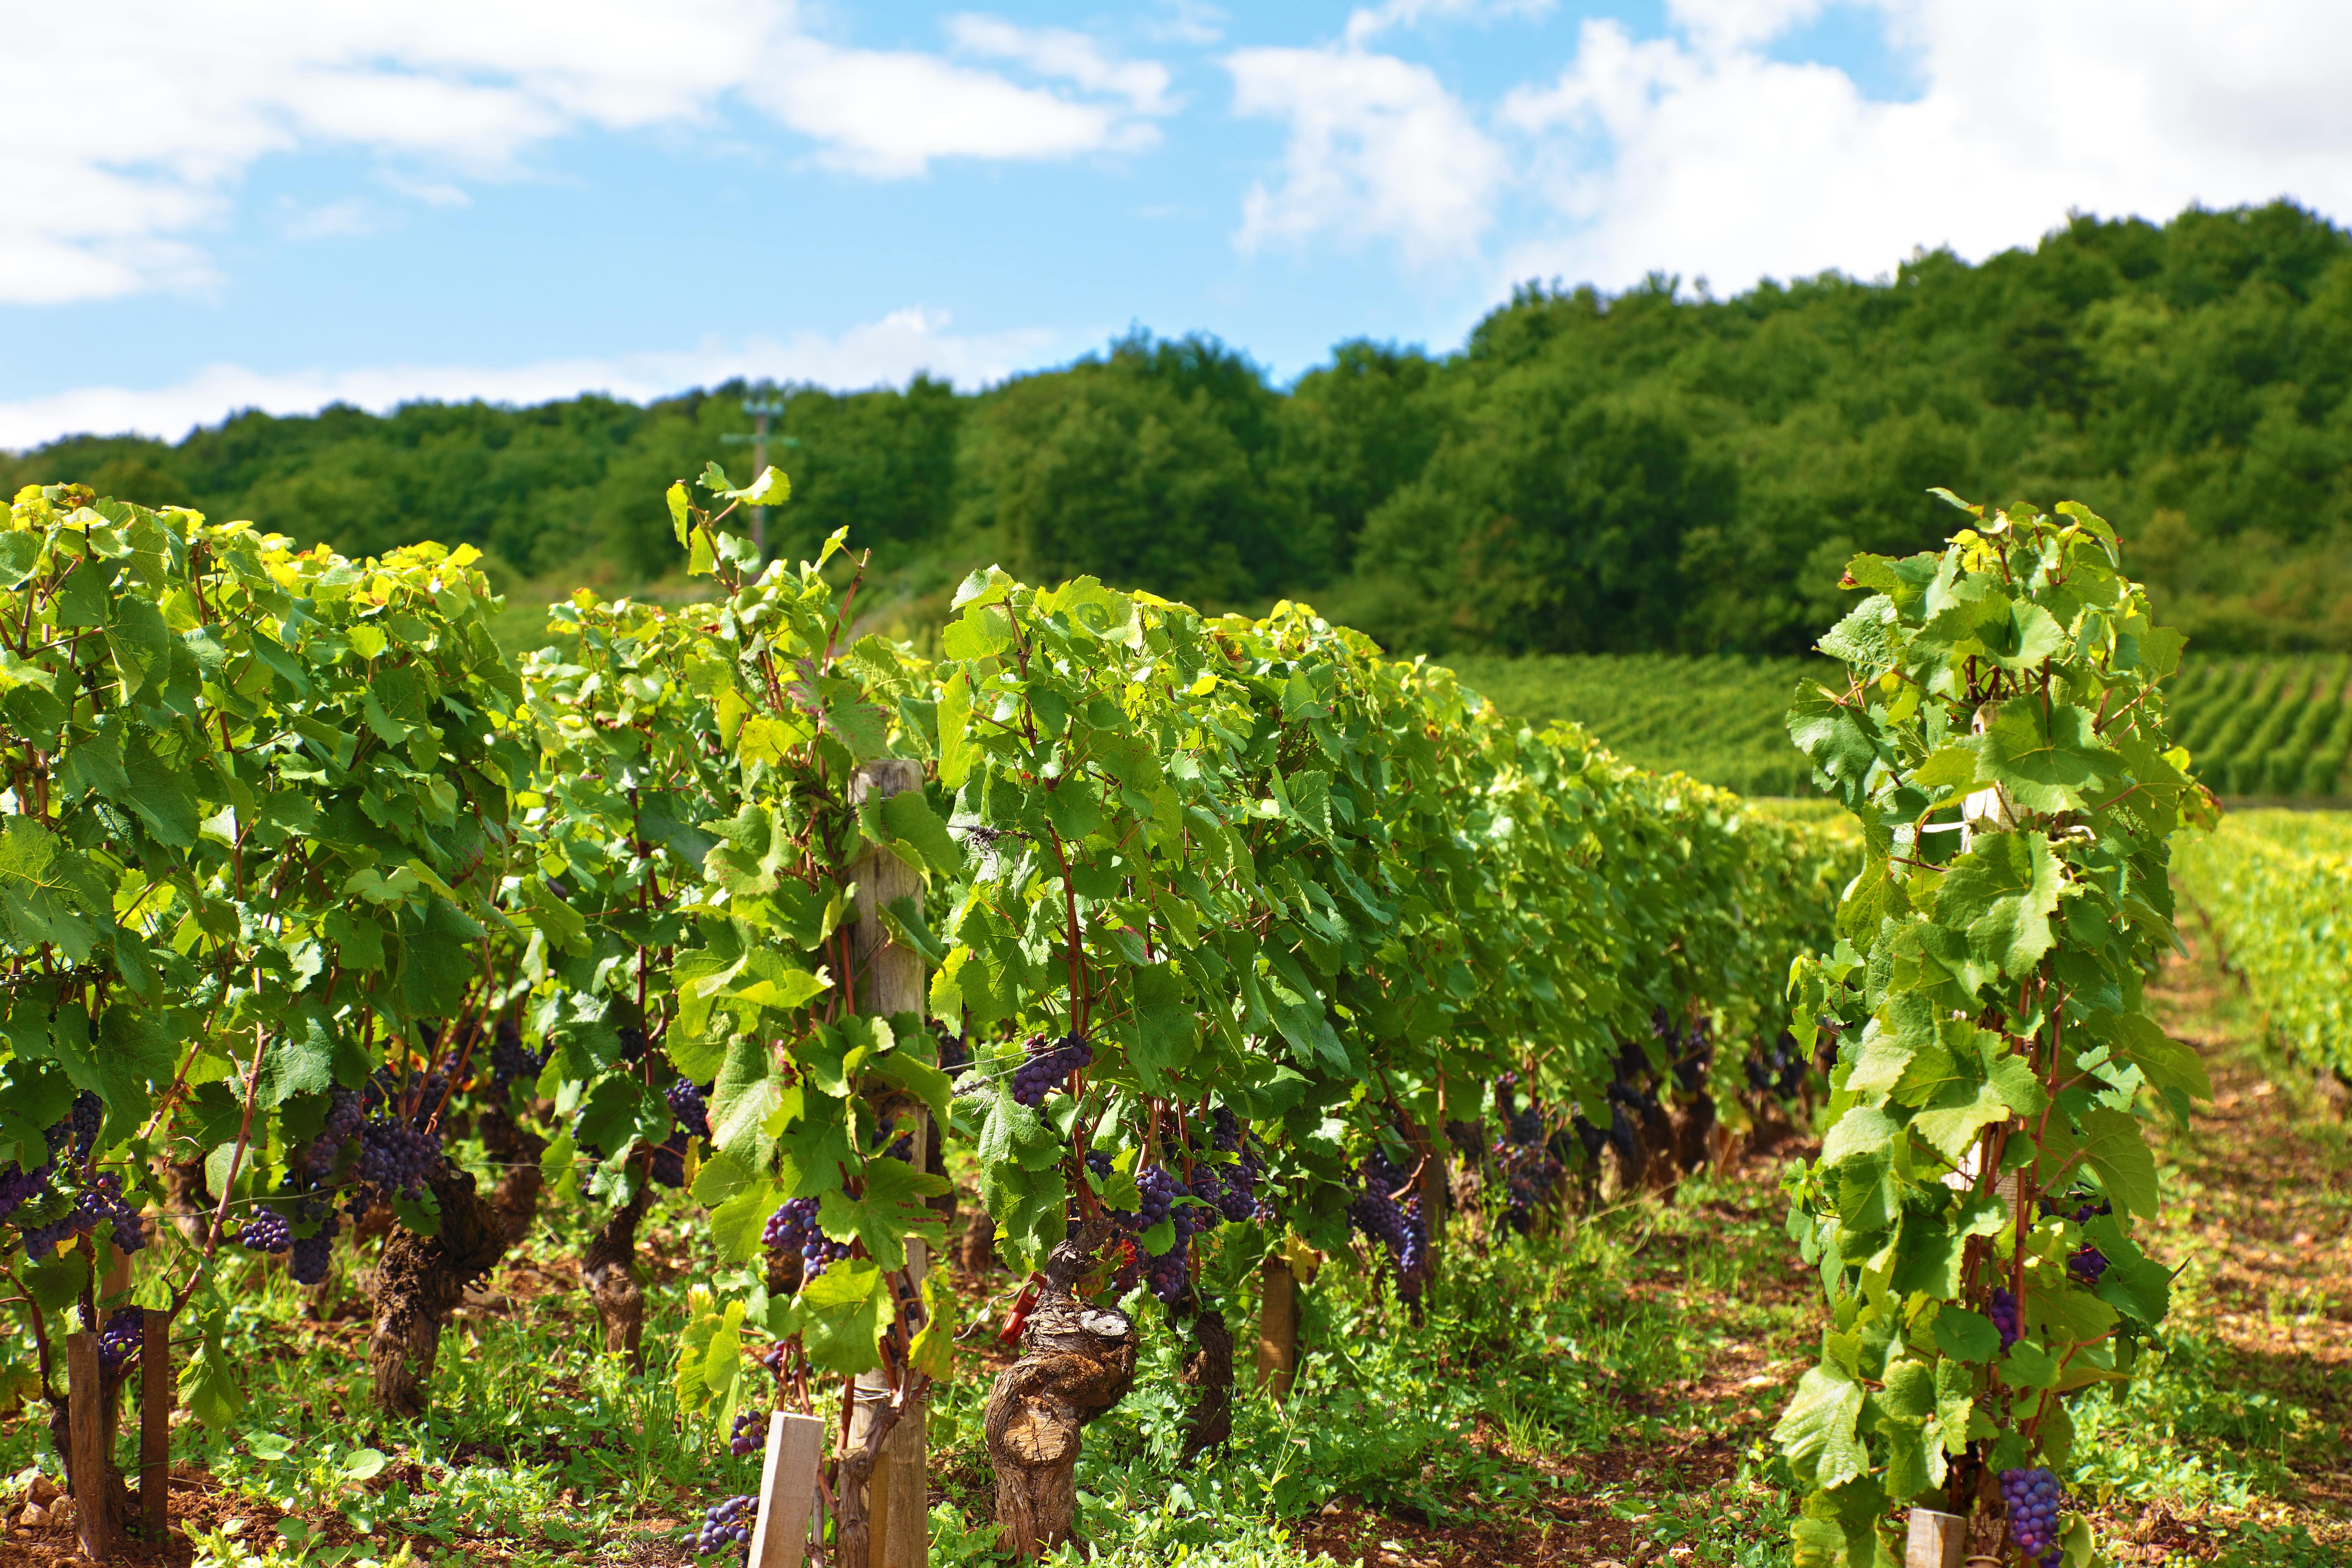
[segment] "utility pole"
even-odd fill
[[[754,418],[754,429],[751,434],[723,433],[719,438],[728,445],[751,444],[753,462],[750,482],[755,482],[768,466],[767,452],[772,418],[781,420],[786,411],[788,395],[778,391],[772,383],[763,381],[755,384],[741,405],[742,411]],[[759,561],[763,564],[767,558],[765,521],[767,507],[752,507],[752,539]],[[779,445],[796,448],[798,439],[779,434]]]

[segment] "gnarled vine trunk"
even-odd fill
[[[423,1414],[428,1403],[429,1385],[443,1324],[470,1282],[488,1274],[503,1257],[508,1244],[497,1214],[479,1195],[470,1173],[446,1165],[430,1179],[442,1218],[438,1235],[424,1238],[401,1226],[392,1230],[373,1278],[375,1309],[369,1356],[379,1405],[388,1415],[409,1418]]]
[[[534,1222],[543,1181],[539,1163],[547,1141],[518,1123],[503,1107],[485,1114],[479,1124],[485,1151],[503,1170],[489,1203],[499,1217],[509,1246],[522,1242]]]
[[[634,1272],[636,1230],[646,1210],[650,1194],[649,1184],[642,1183],[630,1201],[613,1214],[583,1250],[581,1279],[596,1309],[607,1352],[626,1350],[634,1368],[641,1373],[644,1367],[642,1342],[645,1303],[644,1291]]]
[[[201,1160],[180,1161],[164,1158],[158,1160],[163,1178],[165,1196],[163,1213],[191,1245],[201,1247],[208,1237],[214,1206],[205,1181],[204,1163]]]
[[[984,1412],[984,1435],[997,1479],[997,1514],[1002,1545],[1024,1558],[1034,1557],[1071,1539],[1075,1510],[1075,1470],[1084,1426],[1117,1404],[1133,1385],[1138,1336],[1124,1312],[1087,1303],[1072,1291],[1101,1235],[1098,1221],[1057,1246],[1048,1261],[1045,1287],[1024,1329],[1022,1359],[997,1377]]]
[[[1180,1374],[1182,1383],[1196,1392],[1187,1420],[1181,1462],[1187,1467],[1204,1449],[1223,1446],[1231,1436],[1234,1377],[1233,1337],[1220,1311],[1203,1309],[1195,1316],[1192,1325],[1193,1352],[1186,1360]]]
[[[996,1261],[994,1243],[995,1222],[983,1207],[976,1212],[961,1242],[959,1261],[964,1272],[976,1276],[983,1274],[994,1267]]]

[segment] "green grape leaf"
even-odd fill
[[[883,1269],[868,1259],[836,1259],[821,1274],[804,1283],[797,1299],[803,1311],[803,1345],[812,1364],[853,1376],[881,1364],[877,1342],[894,1313]]]
[[[2080,1140],[2063,1125],[2063,1117],[2052,1116],[2043,1136],[2044,1153],[2067,1163],[2078,1157],[2095,1173],[2109,1198],[2119,1206],[2151,1220],[2157,1215],[2159,1189],[2154,1160],[2137,1120],[2129,1112],[2097,1106],[2082,1113]]]
[[[1980,835],[1969,853],[1954,860],[1934,896],[1935,923],[1965,937],[1966,959],[1958,978],[1973,994],[1999,976],[2020,976],[2031,972],[2054,942],[2049,918],[2057,906],[2062,882],[2060,866],[2044,836],[2028,831]]]
[[[1826,1363],[1806,1371],[1774,1431],[1774,1437],[1801,1478],[1811,1476],[1818,1486],[1827,1490],[1865,1472],[1869,1467],[1868,1455],[1855,1429],[1864,1400],[1864,1390],[1851,1376]]]
[[[2098,784],[2104,770],[2116,759],[2094,731],[2092,714],[2069,703],[2053,704],[2045,715],[2042,701],[2029,695],[2007,700],[1978,742],[1978,772],[1982,780],[2005,787],[2017,805],[2039,813],[2082,809],[2084,792]]]
[[[2000,1351],[1999,1330],[1986,1316],[1947,1301],[1937,1309],[1932,1331],[1936,1347],[1946,1355],[1966,1363],[1989,1363]]]

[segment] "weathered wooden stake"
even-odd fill
[[[1961,1568],[1961,1560],[1967,1534],[1967,1521],[1962,1517],[1916,1506],[1909,1510],[1904,1568]]]
[[[146,1539],[150,1545],[163,1544],[168,1532],[169,1442],[170,1420],[174,1403],[174,1386],[171,1368],[169,1341],[171,1313],[148,1308],[142,1317],[141,1429],[141,1496]]]
[[[757,1522],[750,1551],[749,1568],[802,1568],[810,1535],[825,1423],[819,1417],[776,1410],[770,1416]]]
[[[1279,1401],[1286,1398],[1295,1378],[1297,1363],[1296,1280],[1288,1259],[1280,1251],[1268,1254],[1261,1269],[1261,1310],[1256,1366],[1258,1381]]]
[[[887,851],[874,849],[854,866],[856,918],[851,938],[856,1010],[869,1016],[923,1012],[927,999],[920,956],[890,941],[881,910],[901,897],[922,900],[919,872]],[[881,1453],[867,1489],[869,1562],[843,1568],[926,1568],[929,1559],[928,1484],[926,1460],[928,1409],[919,1401],[909,1405],[883,1438]],[[922,788],[921,763],[887,758],[861,767],[851,786],[853,805]],[[852,1452],[864,1444],[879,1405],[890,1397],[889,1375],[880,1369],[860,1375],[844,1448]],[[925,1113],[902,1111],[899,1131],[912,1135],[910,1163],[922,1170],[929,1131]],[[908,1240],[908,1279],[919,1288],[928,1269],[927,1247],[921,1240]]]
[[[104,1388],[97,1333],[84,1329],[66,1336],[68,1375],[68,1420],[70,1452],[70,1474],[78,1537],[83,1555],[97,1563],[108,1562],[123,1545],[111,1509],[111,1464],[104,1412]]]

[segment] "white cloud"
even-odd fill
[[[506,367],[468,364],[403,364],[347,369],[260,372],[233,364],[215,364],[171,385],[142,389],[97,385],[0,403],[0,448],[24,449],[68,434],[136,432],[172,439],[247,407],[284,415],[310,413],[337,401],[379,411],[417,399],[486,400],[524,405],[596,391],[639,402],[739,376],[853,388],[902,384],[919,370],[974,389],[1066,349],[1063,333],[1034,329],[981,334],[953,333],[946,313],[908,308],[832,335],[806,331],[782,339],[755,337],[735,344],[707,342],[693,349],[548,361]]]
[[[1220,42],[1227,17],[1226,12],[1204,0],[1167,0],[1167,15],[1143,22],[1144,35],[1160,41],[1206,46]]]
[[[1416,266],[1475,252],[1492,220],[1494,202],[1508,174],[1503,153],[1428,67],[1343,44],[1323,48],[1254,48],[1231,54],[1223,62],[1234,78],[1237,114],[1281,119],[1289,124],[1279,184],[1254,183],[1244,197],[1244,222],[1235,240],[1246,253],[1275,240],[1301,243],[1326,230],[1346,237],[1392,239]]]
[[[1159,115],[1171,112],[1175,106],[1167,97],[1171,72],[1158,62],[1118,60],[1107,56],[1093,37],[1066,28],[1025,28],[995,17],[963,13],[947,19],[950,38],[960,48],[971,54],[1013,62],[1044,78],[1069,82],[1084,90],[1123,97],[1137,115]]]
[[[1721,289],[1833,268],[1873,276],[1924,243],[1975,258],[2035,238],[2075,208],[2163,218],[2195,201],[2221,206],[2287,195],[2328,212],[2352,213],[2352,8],[2332,0],[2278,0],[2258,5],[2193,0],[1875,0],[1894,45],[1908,56],[1924,88],[1908,102],[1871,101],[1841,70],[1769,58],[1764,46],[1821,13],[1822,0],[1672,0],[1675,36],[1638,42],[1615,22],[1586,22],[1573,60],[1554,82],[1509,95],[1497,119],[1524,136],[1522,169],[1559,217],[1552,234],[1508,251],[1506,278],[1554,275],[1622,287],[1654,268],[1707,277]]]
[[[285,222],[284,232],[288,238],[298,240],[359,237],[376,231],[378,221],[367,204],[354,198],[347,198],[313,207],[294,209]]]
[[[1555,0],[1386,0],[1379,5],[1359,8],[1350,14],[1343,32],[1347,44],[1361,47],[1381,33],[1399,27],[1412,27],[1433,18],[1489,20],[1505,17],[1536,17],[1551,11]]]
[[[218,0],[207,5],[112,0],[106,4],[15,6],[8,21],[12,79],[57,84],[83,80],[102,61],[105,95],[79,107],[28,107],[0,121],[0,207],[13,216],[0,240],[0,303],[50,303],[203,284],[213,275],[198,240],[229,216],[237,180],[260,158],[306,148],[359,148],[392,163],[423,199],[463,198],[452,178],[511,177],[549,141],[583,130],[627,131],[709,122],[721,101],[735,97],[814,141],[824,162],[867,176],[915,176],[940,158],[1049,159],[1147,145],[1157,133],[1146,116],[1164,112],[1165,72],[1153,64],[1111,60],[1074,32],[1021,33],[1008,57],[1045,86],[919,52],[858,48],[818,35],[793,0],[420,0],[320,5],[303,0]]]

